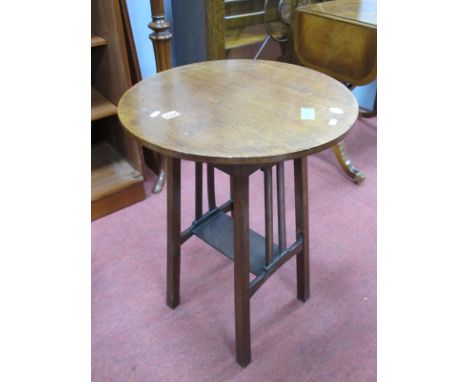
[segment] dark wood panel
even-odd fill
[[[99,199],[92,202],[91,208],[92,220],[94,220],[102,217],[118,210],[124,208],[144,199],[145,195],[144,187],[142,182],[133,184],[121,191],[116,193],[111,194]]]
[[[220,212],[198,228],[194,230],[194,235],[198,237],[205,242],[232,260],[234,260],[233,224],[233,219],[224,213]],[[260,274],[265,266],[265,238],[253,230],[249,230],[250,272],[256,275]],[[273,243],[273,258],[277,257],[279,253],[279,246]]]

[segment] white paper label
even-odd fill
[[[180,113],[176,111],[172,111],[162,114],[162,117],[167,120],[180,116]]]
[[[344,112],[341,108],[335,107],[331,107],[329,108],[330,112],[331,112],[335,114],[343,114]]]

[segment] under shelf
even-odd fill
[[[141,183],[144,179],[141,173],[130,165],[108,142],[103,142],[98,144],[92,145],[92,151],[91,155],[92,169],[91,179],[92,187],[92,202],[97,200],[124,190],[129,187],[137,183]]]
[[[93,33],[91,35],[91,47],[95,47],[107,45],[107,40]]]
[[[233,223],[232,218],[223,212],[219,212],[193,231],[196,236],[232,260],[234,260]],[[265,238],[253,230],[249,230],[249,263],[250,272],[257,276],[262,272],[266,264],[265,253]],[[279,248],[277,244],[273,244],[273,260],[279,256]]]
[[[96,88],[91,87],[91,121],[93,121],[107,117],[113,115],[117,114],[117,107],[113,104],[95,89]]]

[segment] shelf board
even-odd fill
[[[107,45],[107,40],[106,40],[103,38],[92,33],[91,36],[91,47],[95,47]]]
[[[137,183],[141,183],[144,179],[141,173],[135,169],[107,142],[103,142],[92,146],[91,160],[92,164],[91,172],[92,194],[92,202],[105,197],[120,192]]]
[[[234,260],[233,223],[232,218],[223,212],[219,212],[193,231],[196,236],[232,260]],[[257,276],[262,272],[266,264],[265,253],[265,238],[253,230],[249,230],[249,268],[251,273]],[[277,258],[280,254],[279,248],[277,244],[273,243],[273,259]]]
[[[91,121],[101,119],[113,115],[117,114],[117,107],[114,105],[95,89],[91,86]]]
[[[238,26],[226,29],[225,34],[225,49],[227,50],[241,47],[261,42],[263,41],[266,35],[265,27],[263,23],[259,24],[244,26]],[[274,32],[275,31],[279,31],[281,27],[281,22],[274,22],[270,24]]]

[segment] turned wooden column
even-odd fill
[[[164,0],[151,0],[152,22],[147,26],[153,31],[149,36],[153,44],[153,46],[157,68],[157,73],[171,68],[170,57],[170,42],[172,35],[169,29],[171,24],[165,19],[164,8]]]
[[[157,73],[171,68],[170,55],[170,42],[172,35],[169,29],[171,24],[165,19],[164,4],[164,0],[150,0],[151,6],[152,20],[147,26],[153,31],[149,36],[150,40],[152,41],[155,57]],[[149,166],[158,174],[158,179],[154,187],[153,192],[158,193],[164,188],[166,169],[166,161],[164,156],[151,151],[151,154],[146,156],[149,160],[147,161]]]

